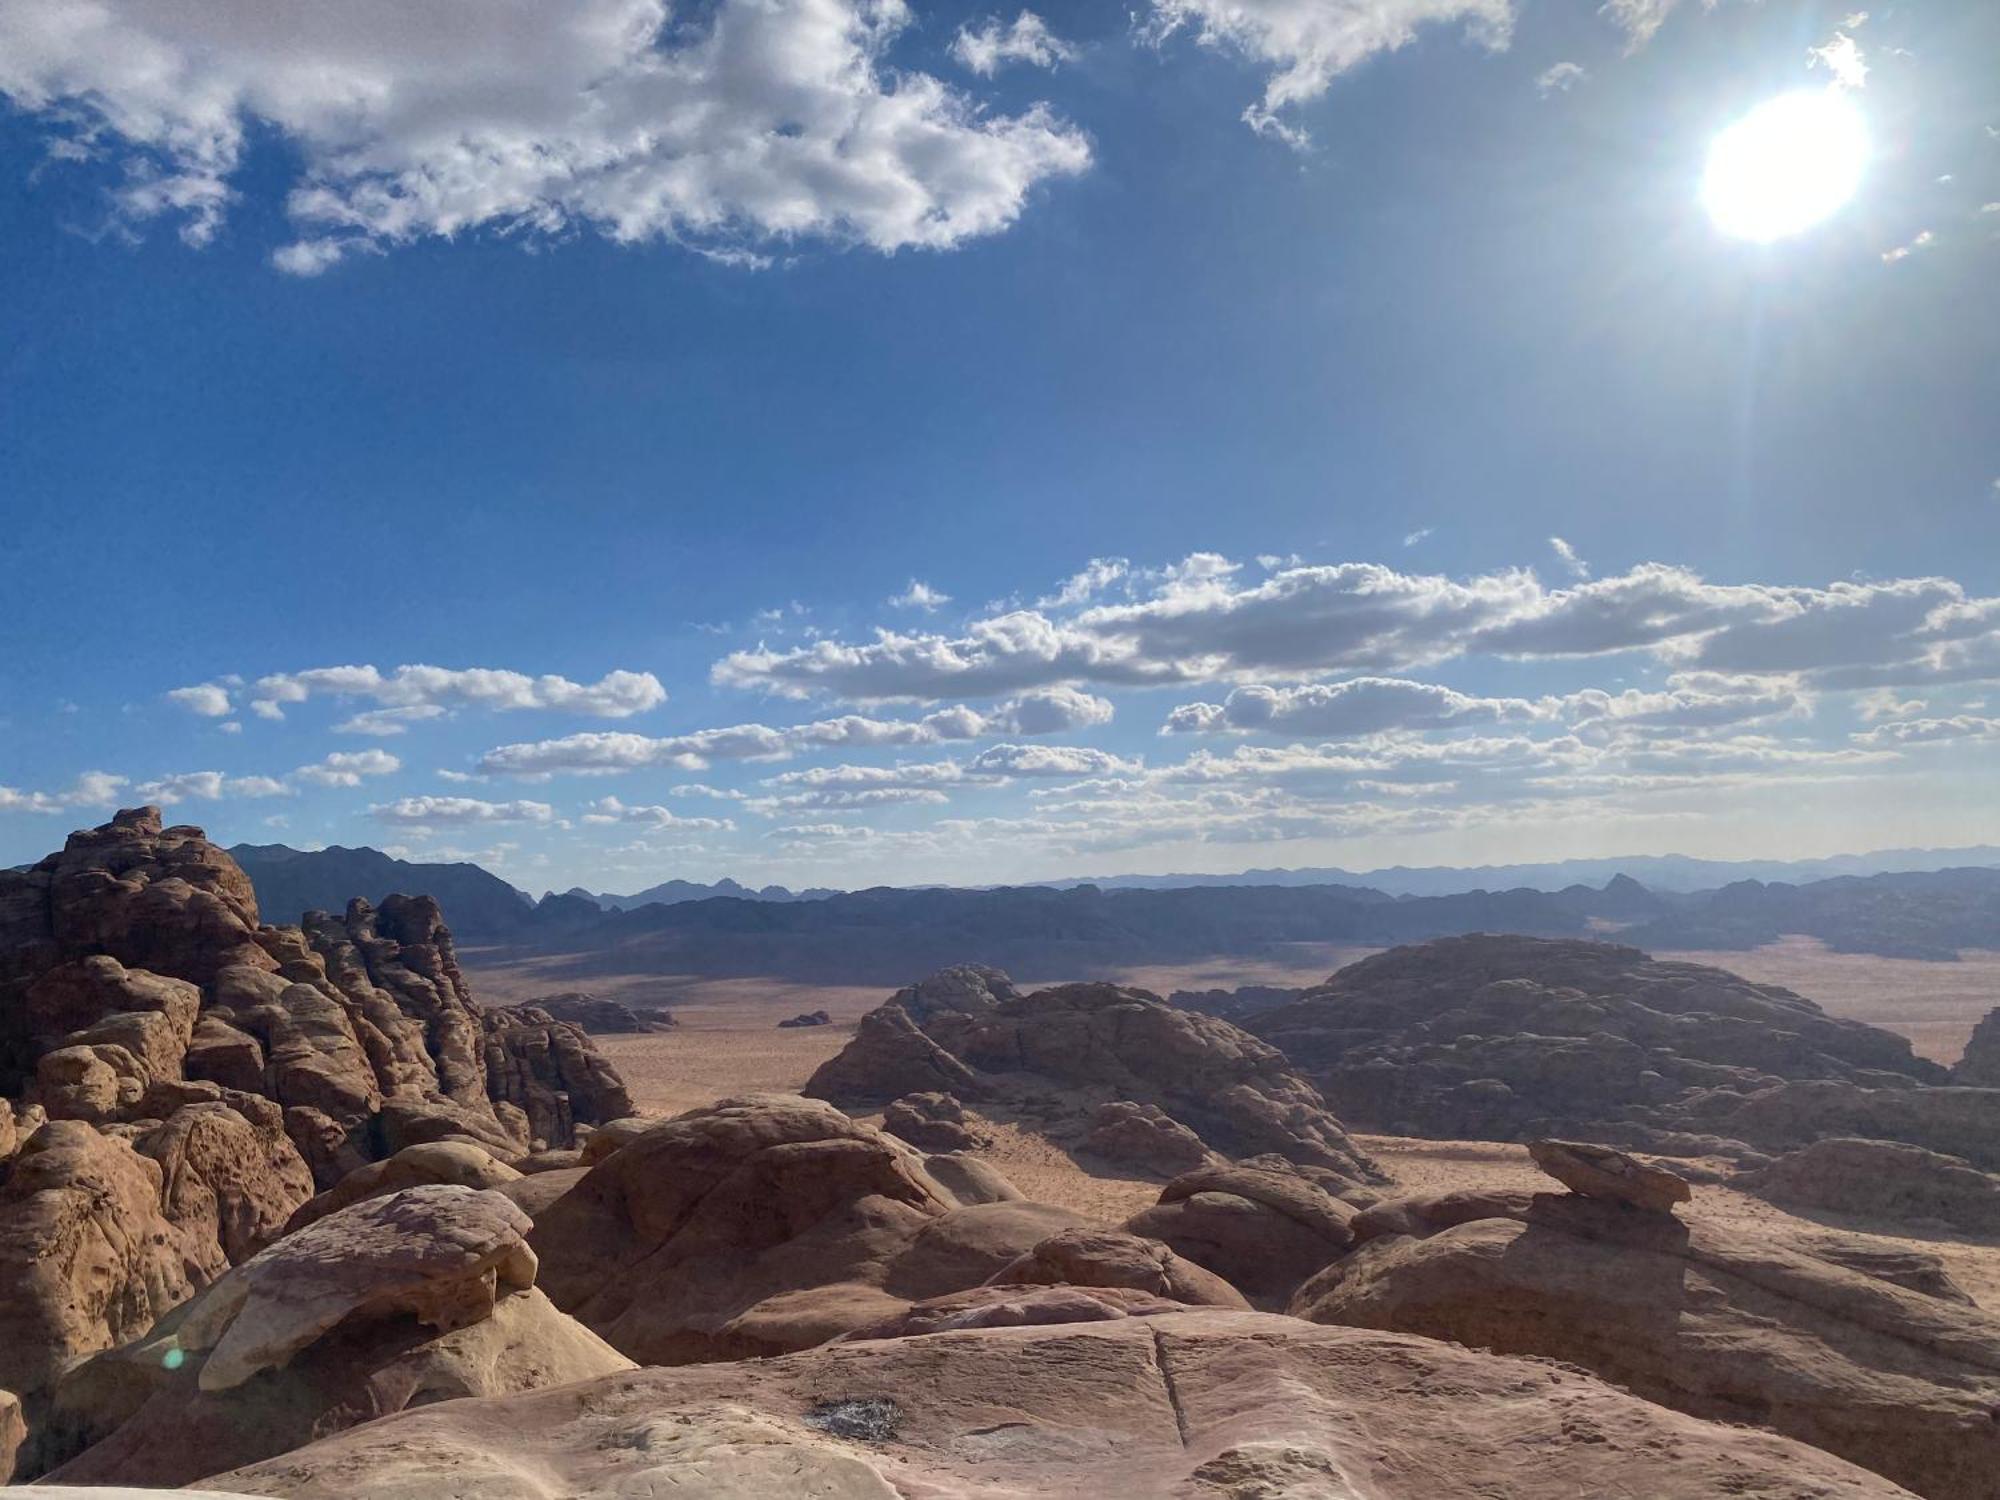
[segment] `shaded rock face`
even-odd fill
[[[1126,1288],[1189,1305],[1248,1308],[1243,1296],[1224,1279],[1178,1256],[1164,1243],[1117,1231],[1075,1228],[1050,1237],[993,1275],[990,1286],[1054,1285],[1075,1288]]]
[[[1789,1080],[1834,1080],[1876,1092],[1944,1081],[1943,1070],[1913,1054],[1906,1038],[1828,1015],[1803,997],[1707,966],[1656,961],[1634,948],[1585,941],[1475,935],[1393,950],[1352,964],[1294,1002],[1249,1019],[1247,1028],[1279,1049],[1319,1086],[1340,1116],[1368,1130],[1435,1137],[1522,1140],[1541,1135],[1575,1135],[1640,1145],[1672,1133],[1695,1130],[1678,1106],[1708,1090],[1741,1098]]]
[[[1842,1081],[1781,1082],[1748,1094],[1718,1088],[1689,1096],[1663,1121],[1669,1130],[1661,1138],[1670,1143],[1672,1132],[1746,1142],[1767,1152],[1797,1151],[1829,1137],[1851,1137],[1901,1143],[1964,1159],[1985,1172],[2000,1172],[2000,1089],[1963,1087],[1869,1088]]]
[[[560,1020],[538,1007],[528,1006],[485,1012],[486,1089],[498,1109],[511,1106],[525,1121],[530,1143],[538,1148],[567,1146],[576,1138],[576,1126],[626,1118],[633,1113],[633,1102],[615,1068],[599,1053],[582,1027]]]
[[[972,1150],[990,1143],[990,1138],[969,1123],[963,1105],[951,1095],[942,1093],[921,1093],[908,1095],[891,1103],[884,1111],[883,1128],[891,1134],[927,1152],[942,1153]]]
[[[1079,1145],[1082,1150],[1106,1160],[1168,1178],[1212,1163],[1216,1159],[1195,1133],[1153,1105],[1138,1104],[1128,1100],[1113,1100],[1100,1105],[1092,1117],[1090,1132]]]
[[[1928,1228],[1980,1235],[2000,1233],[2000,1177],[1977,1169],[1963,1159],[1886,1141],[1838,1138],[1815,1142],[1754,1172],[1737,1174],[1730,1185],[1784,1206],[1875,1220],[1901,1234]]]
[[[618,1002],[579,991],[568,991],[541,997],[528,1003],[531,1008],[546,1013],[554,1020],[578,1026],[591,1035],[655,1033],[674,1029],[679,1023],[665,1010],[636,1011]]]
[[[1014,1200],[965,1206],[926,1172],[920,1154],[826,1104],[789,1095],[753,1095],[652,1124],[611,1152],[539,1216],[532,1239],[549,1296],[632,1358],[648,1363],[677,1364],[765,1355],[806,1347],[895,1314],[916,1299],[977,1285],[1047,1236],[1079,1221],[1066,1211]]]
[[[1177,1254],[1225,1279],[1261,1307],[1281,1308],[1301,1284],[1347,1250],[1354,1238],[1349,1224],[1357,1212],[1316,1183],[1282,1165],[1221,1164],[1184,1174],[1166,1185],[1157,1204],[1126,1221],[1125,1232],[1164,1243]]]
[[[829,1013],[823,1009],[796,1015],[778,1022],[777,1029],[797,1029],[824,1026],[832,1024],[832,1019]]]
[[[1185,1308],[1177,1313],[1035,1327],[976,1328],[829,1346],[745,1365],[640,1370],[557,1391],[431,1407],[366,1425],[210,1482],[214,1488],[304,1500],[434,1500],[445,1474],[454,1493],[607,1499],[673,1491],[725,1500],[813,1494],[849,1500],[891,1500],[900,1495],[1323,1497],[1417,1500],[1476,1494],[1531,1500],[1626,1494],[1657,1500],[1710,1500],[1725,1493],[1767,1500],[1887,1500],[1903,1491],[1838,1459],[1778,1436],[1707,1423],[1634,1398],[1579,1372],[1388,1333],[1316,1326],[1258,1313]]]
[[[1811,1253],[1808,1243],[1759,1238],[1571,1195],[1536,1195],[1522,1212],[1450,1223],[1425,1237],[1392,1233],[1372,1239],[1300,1288],[1290,1310],[1316,1322],[1400,1330],[1508,1353],[1537,1354],[1581,1366],[1640,1395],[1697,1416],[1763,1425],[1865,1466],[1932,1500],[1969,1500],[1988,1495],[2000,1464],[2000,1324],[1984,1313]]]
[[[1648,1212],[1670,1213],[1677,1204],[1689,1201],[1692,1192],[1686,1179],[1668,1170],[1642,1162],[1622,1152],[1596,1144],[1543,1139],[1529,1143],[1530,1156],[1542,1170],[1580,1196],[1620,1203]]]
[[[2000,1089],[2000,1007],[1995,1007],[1975,1026],[1963,1055],[1952,1071],[1951,1082],[1962,1086]]]
[[[1053,1095],[1068,1094],[1071,1111],[1116,1099],[1154,1105],[1217,1151],[1240,1156],[1272,1151],[1297,1161],[1331,1167],[1359,1180],[1372,1178],[1375,1171],[1312,1087],[1277,1052],[1224,1020],[1172,1007],[1145,991],[1104,984],[1075,984],[1021,995],[997,970],[950,969],[902,992],[864,1018],[849,1046],[814,1073],[805,1093],[849,1105],[879,1103],[913,1092],[946,1091],[964,1100],[995,1096],[1046,1109]]]
[[[326,1433],[415,1405],[464,1396],[501,1395],[629,1368],[629,1363],[531,1289],[535,1264],[522,1238],[529,1221],[500,1194],[453,1186],[423,1186],[363,1202],[319,1220],[224,1276],[138,1341],[70,1371],[58,1389],[49,1440],[87,1446],[50,1475],[63,1484],[185,1483],[298,1446]]]

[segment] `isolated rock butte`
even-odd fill
[[[1453,1223],[1424,1239],[1395,1233],[1371,1239],[1300,1288],[1290,1311],[1318,1323],[1396,1329],[1505,1353],[1540,1355],[1579,1365],[1652,1401],[1705,1418],[1762,1425],[1861,1464],[1932,1500],[1988,1500],[2000,1461],[2000,1323],[1974,1308],[1928,1296],[1809,1253],[1806,1245],[1570,1195],[1544,1194],[1518,1214]]]
[[[590,1035],[655,1033],[675,1029],[679,1023],[668,1011],[658,1009],[637,1011],[619,1002],[580,991],[566,991],[537,998],[527,1003],[527,1007],[546,1013],[554,1019],[580,1027]]]
[[[633,1359],[658,1365],[734,1359],[800,1349],[898,1313],[914,1300],[977,1285],[1050,1234],[1081,1223],[1074,1213],[1020,1200],[964,1205],[926,1172],[921,1154],[822,1102],[791,1095],[750,1095],[649,1125],[607,1156],[540,1214],[530,1242],[542,1260],[541,1283],[552,1299]]]
[[[1247,1029],[1279,1048],[1324,1092],[1332,1108],[1358,1127],[1400,1135],[1513,1140],[1556,1134],[1647,1145],[1660,1133],[1698,1129],[1677,1120],[1675,1105],[1706,1090],[1739,1098],[1790,1080],[1831,1080],[1872,1093],[1944,1081],[1943,1069],[1913,1055],[1908,1039],[1861,1023],[1829,1017],[1809,999],[1708,966],[1653,960],[1638,949],[1607,943],[1479,934],[1395,949],[1351,964],[1295,1001],[1248,1019]]]
[[[1169,1315],[838,1343],[767,1361],[614,1374],[576,1387],[408,1411],[209,1481],[210,1488],[313,1500],[432,1500],[441,1492],[602,1500],[673,1489],[718,1500],[811,1494],[853,1500],[941,1496],[1368,1496],[1373,1500],[1489,1495],[1528,1500],[1631,1493],[1653,1500],[1710,1500],[1723,1493],[1772,1500],[1885,1500],[1904,1491],[1839,1459],[1770,1434],[1710,1424],[1636,1399],[1576,1371],[1393,1334],[1318,1326],[1267,1314],[1189,1308]],[[842,1404],[867,1407],[877,1441],[840,1438]]]
[[[1021,995],[999,971],[968,966],[944,971],[900,992],[864,1018],[846,1049],[816,1070],[805,1094],[852,1106],[884,1103],[909,1093],[937,1091],[972,1100],[999,1095],[1021,1104],[1063,1096],[1072,1114],[1115,1099],[1156,1106],[1216,1150],[1232,1156],[1274,1152],[1296,1161],[1336,1168],[1353,1180],[1379,1180],[1379,1175],[1314,1090],[1276,1051],[1223,1020],[1170,1006],[1149,992],[1106,984],[1073,984]]]

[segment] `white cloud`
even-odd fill
[[[190,244],[207,244],[223,224],[252,133],[265,129],[282,138],[303,169],[285,205],[299,239],[274,258],[292,274],[320,273],[344,254],[485,229],[546,239],[585,229],[624,244],[663,239],[741,264],[808,237],[892,250],[951,247],[1010,226],[1039,182],[1083,170],[1091,153],[1083,135],[1041,106],[1006,116],[926,73],[888,66],[885,55],[913,18],[904,0],[728,0],[682,9],[662,0],[347,0],[329,5],[243,0],[168,5],[139,0],[12,0],[0,10],[0,93],[47,124],[64,154],[114,157],[126,174],[115,205],[129,222],[169,214]]]
[[[952,600],[950,596],[920,580],[912,579],[904,592],[885,601],[892,607],[920,609],[925,612],[932,612]]]
[[[1931,718],[1885,723],[1851,736],[1856,743],[1867,746],[1896,746],[1971,740],[1976,741],[2000,741],[2000,718],[1965,715],[1958,715],[1946,718]]]
[[[1432,526],[1424,526],[1410,532],[1403,537],[1402,545],[1406,548],[1411,548],[1421,543],[1435,533],[1436,528]]]
[[[454,708],[475,707],[497,711],[558,710],[594,717],[625,718],[665,703],[667,694],[652,672],[611,671],[595,683],[579,683],[558,675],[531,676],[515,671],[485,668],[453,669],[407,664],[386,675],[372,665],[348,665],[264,676],[254,683],[252,709],[265,718],[282,718],[284,705],[302,703],[313,697],[365,698],[398,712],[401,722],[430,717]],[[363,713],[339,726],[346,732],[382,734],[389,717]]]
[[[1893,265],[1906,259],[1918,252],[1929,248],[1936,243],[1936,237],[1933,231],[1926,229],[1920,231],[1908,241],[1881,253],[1880,259],[1886,265]]]
[[[1436,729],[1551,717],[1551,709],[1524,700],[1472,697],[1438,685],[1405,680],[1370,677],[1336,683],[1280,687],[1258,684],[1235,688],[1222,704],[1193,703],[1174,708],[1163,727],[1165,733],[1255,732],[1354,738],[1401,730]]]
[[[1546,98],[1556,93],[1565,93],[1589,75],[1583,66],[1571,61],[1558,61],[1539,75],[1534,82],[1541,97]]]
[[[522,800],[499,802],[452,796],[414,796],[371,807],[369,811],[377,821],[393,826],[428,827],[499,823],[547,824],[553,821],[554,811],[548,803]]]
[[[354,752],[333,752],[316,764],[298,767],[292,774],[296,781],[326,787],[356,787],[362,784],[363,778],[391,774],[401,769],[401,763],[395,755],[376,749]]]
[[[611,774],[649,768],[702,770],[715,760],[779,759],[791,753],[791,743],[782,732],[757,724],[745,724],[667,737],[651,737],[629,732],[586,732],[549,740],[506,745],[487,752],[478,763],[478,770],[485,775],[544,776],[552,774]]]
[[[735,826],[732,820],[697,816],[691,817],[680,815],[661,805],[629,806],[613,795],[588,803],[581,819],[582,823],[594,825],[619,824],[636,824],[652,830],[679,829],[693,831],[731,831]]]
[[[1073,575],[1053,594],[1039,599],[1036,605],[1037,609],[1066,609],[1081,605],[1131,574],[1130,562],[1122,558],[1094,558],[1084,569]]]
[[[218,732],[233,735],[239,735],[242,731],[242,724],[235,720],[229,720],[216,725]]]
[[[1571,543],[1559,536],[1552,536],[1548,539],[1550,546],[1565,569],[1575,579],[1585,579],[1589,577],[1591,570],[1587,562],[1582,559]]]
[[[1600,13],[1618,25],[1627,35],[1629,51],[1636,51],[1651,40],[1678,4],[1678,0],[1605,0],[1600,6]]]
[[[1832,39],[1822,46],[1808,49],[1809,63],[1815,67],[1824,67],[1831,73],[1834,87],[1841,89],[1859,90],[1864,87],[1868,70],[1862,51],[1852,37],[1843,32],[1836,32]]]
[[[443,716],[447,711],[443,706],[433,703],[417,703],[400,707],[369,710],[356,714],[332,727],[335,733],[387,737],[404,734],[410,723],[425,721]]]
[[[992,77],[1004,64],[1019,63],[1048,69],[1077,58],[1077,48],[1053,34],[1039,15],[1023,9],[1011,23],[1003,25],[997,17],[986,17],[976,29],[968,24],[959,28],[951,47],[951,55],[968,70],[983,77]]]
[[[1396,50],[1414,41],[1422,27],[1463,21],[1467,37],[1498,51],[1507,47],[1514,15],[1509,0],[1152,0],[1152,13],[1144,34],[1158,43],[1186,28],[1205,46],[1238,53],[1271,70],[1262,99],[1246,108],[1241,117],[1256,130],[1300,147],[1308,143],[1307,131],[1280,118],[1280,112],[1322,96],[1337,77],[1379,53]]]
[[[260,798],[288,795],[292,789],[284,780],[267,776],[228,776],[219,771],[206,770],[173,774],[137,784],[131,788],[130,795],[140,803],[168,806],[187,800],[217,801],[226,798]]]
[[[221,685],[210,682],[171,690],[165,695],[167,699],[197,715],[212,718],[226,718],[233,710],[229,691]]]
[[[965,765],[967,775],[977,777],[1069,777],[1127,774],[1142,770],[1141,762],[1122,758],[1097,748],[1076,746],[999,744],[984,750]]]
[[[0,812],[19,811],[54,814],[80,807],[109,807],[115,805],[127,783],[126,778],[95,770],[81,773],[68,789],[58,792],[24,791],[0,785]]]

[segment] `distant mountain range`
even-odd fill
[[[796,892],[776,884],[753,889],[726,877],[710,885],[677,879],[667,881],[628,895],[592,892],[577,886],[563,894],[593,902],[604,910],[629,910],[649,904],[668,905],[717,897],[783,902],[821,899],[839,893],[832,888],[806,888]]]
[[[1362,885],[1277,883],[1105,888],[1096,885],[902,889],[825,893],[672,882],[631,897],[601,898],[579,889],[534,901],[474,864],[410,864],[368,849],[293,850],[282,846],[239,846],[231,851],[256,885],[266,914],[287,921],[308,908],[339,910],[352,895],[377,900],[392,890],[436,895],[453,927],[470,944],[575,956],[569,974],[665,971],[714,976],[784,975],[835,983],[889,983],[952,962],[976,960],[1037,977],[1087,974],[1108,966],[1275,953],[1300,942],[1385,946],[1474,931],[1557,936],[1605,933],[1650,949],[1742,949],[1795,933],[1819,938],[1838,951],[1950,960],[1965,948],[2000,948],[2000,869],[1978,867],[1840,877],[1799,883],[1740,880],[1706,891],[1655,890],[1621,871],[1600,884],[1410,895]]]
[[[1149,889],[1252,885],[1298,886],[1328,884],[1366,886],[1395,895],[1444,895],[1472,890],[1529,888],[1553,892],[1575,884],[1599,885],[1616,875],[1626,875],[1659,892],[1698,892],[1748,880],[1796,884],[1842,877],[1974,867],[2000,867],[2000,846],[1983,845],[1948,849],[1897,849],[1802,860],[1718,861],[1671,854],[1561,860],[1547,863],[1475,866],[1390,867],[1358,872],[1332,867],[1252,869],[1238,874],[1113,875],[1037,882],[1058,888],[1090,884],[1106,889]]]

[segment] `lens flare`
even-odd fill
[[[1720,132],[1711,145],[1702,187],[1702,200],[1716,228],[1731,236],[1764,244],[1799,233],[1832,215],[1854,195],[1870,153],[1866,127],[1859,111],[1841,90],[1823,89],[1794,92],[1769,100]]]

